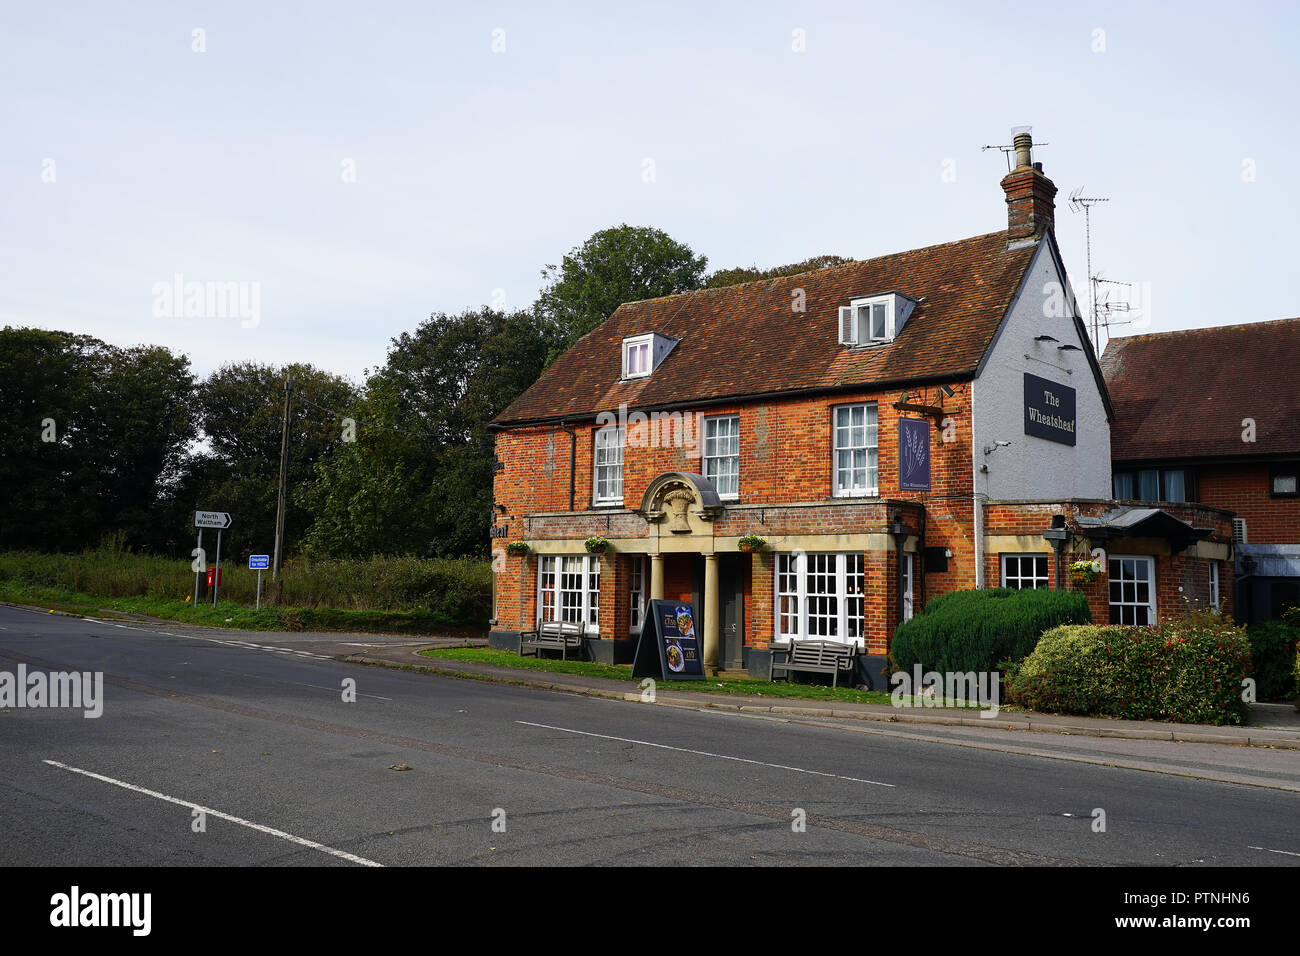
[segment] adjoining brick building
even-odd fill
[[[1192,502],[1233,512],[1237,585],[1235,607],[1237,619],[1246,623],[1278,617],[1289,606],[1300,606],[1300,432],[1294,417],[1300,405],[1300,386],[1291,371],[1300,366],[1300,318],[1115,338],[1109,342],[1100,362],[1118,415],[1112,436],[1114,497],[1138,503]]]
[[[815,637],[859,646],[863,681],[877,681],[893,629],[929,598],[951,590],[987,586],[1084,588],[1098,619],[1142,623],[1181,613],[1182,598],[1207,603],[1231,594],[1229,514],[1184,504],[1137,508],[1111,501],[1111,406],[1102,374],[1073,300],[1053,231],[1055,187],[1032,159],[1029,133],[1016,135],[1016,166],[1003,180],[1008,228],[974,238],[785,277],[625,304],[573,347],[497,419],[494,528],[495,606],[491,643],[513,649],[521,632],[555,618],[584,624],[588,652],[597,660],[629,661],[649,598],[695,601],[707,665],[766,675],[771,644]],[[1063,572],[1066,561],[1100,557],[1101,577],[1079,584]],[[589,555],[583,543],[592,535],[608,539],[608,552]],[[738,547],[747,534],[766,542],[752,555]],[[530,545],[525,557],[505,553],[513,541]],[[1059,556],[1043,532],[1058,527]]]

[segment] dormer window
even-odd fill
[[[653,335],[645,335],[623,340],[623,378],[628,379],[647,376],[652,372],[651,359],[651,351],[653,343]]]
[[[839,309],[839,340],[841,344],[857,347],[876,345],[892,341],[901,330],[917,301],[899,293],[891,292],[885,294],[855,299]]]
[[[678,340],[656,333],[648,333],[640,335],[627,337],[622,340],[622,379],[627,380],[647,377],[655,370],[676,344]]]

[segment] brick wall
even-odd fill
[[[1230,465],[1203,466],[1196,468],[1197,496],[1201,503],[1235,512],[1246,521],[1248,542],[1260,544],[1300,544],[1300,498],[1280,498],[1271,496],[1269,465],[1261,463],[1238,463]]]

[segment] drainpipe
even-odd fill
[[[568,510],[572,513],[575,509],[576,451],[576,430],[561,420],[559,427],[570,435],[569,504]]]

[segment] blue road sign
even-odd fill
[[[249,560],[249,570],[264,570],[269,569],[269,555],[250,555]]]

